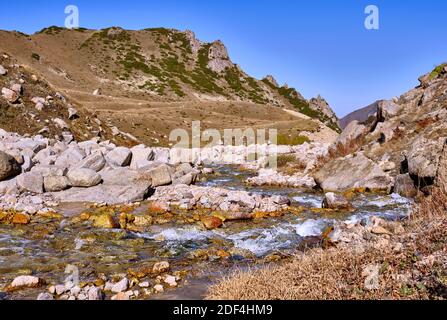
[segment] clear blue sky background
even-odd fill
[[[0,28],[4,30],[16,30],[31,33],[51,25],[63,26],[65,18],[64,9],[66,5],[73,4],[79,6],[81,27],[102,28],[116,25],[130,29],[140,29],[150,27],[165,27],[194,30],[200,40],[209,41],[221,39],[228,47],[232,60],[237,63],[252,76],[260,78],[267,74],[273,74],[281,84],[285,82],[295,87],[307,98],[321,94],[326,98],[340,116],[382,98],[389,98],[400,94],[417,85],[417,77],[430,70],[436,65],[447,60],[447,1],[443,0],[300,0],[208,0],[140,0],[112,0],[22,1],[3,1]],[[378,5],[380,12],[380,31],[371,31],[364,29],[364,8],[370,4]]]

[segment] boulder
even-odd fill
[[[403,197],[412,198],[416,196],[417,194],[417,189],[415,186],[414,182],[411,177],[410,174],[403,174],[399,175],[395,178],[394,191],[396,193]]]
[[[43,176],[43,177],[52,176],[64,176],[66,172],[66,170],[60,168],[53,165],[37,165],[32,167],[31,172],[39,174]]]
[[[151,183],[150,179],[147,180],[141,172],[129,169],[130,168],[119,167],[121,168],[106,168],[99,172],[102,178],[104,184],[109,185],[126,186],[130,186],[136,183],[146,183],[149,188]]]
[[[2,96],[10,103],[15,103],[17,102],[19,98],[19,94],[16,92],[10,89],[6,88],[2,88]]]
[[[83,160],[86,155],[84,151],[78,147],[76,146],[72,146],[67,149],[61,153],[61,155],[57,158],[55,162],[55,166],[62,168],[70,168],[75,167]]]
[[[291,202],[289,198],[285,196],[277,195],[275,196],[273,196],[272,199],[275,204],[282,205],[290,205]]]
[[[343,131],[334,143],[334,146],[341,145],[347,145],[352,141],[356,140],[357,139],[365,133],[366,133],[367,128],[366,126],[361,124],[357,121],[352,121]]]
[[[443,137],[436,139],[428,139],[424,137],[420,137],[414,141],[410,150],[407,155],[408,167],[409,172],[412,176],[416,176],[422,179],[426,179],[430,180],[436,177],[438,167],[441,154],[444,147],[445,137]]]
[[[12,178],[14,179],[7,180],[0,182],[0,195],[7,195],[18,194],[19,192],[17,184],[17,180],[16,178]]]
[[[378,105],[378,109],[379,117],[383,120],[388,120],[398,115],[399,111],[401,110],[401,106],[389,100],[381,100]]]
[[[206,217],[202,217],[201,221],[205,228],[209,230],[217,229],[218,228],[222,226],[223,222],[220,218],[212,216],[208,216]]]
[[[177,185],[181,184],[186,185],[190,185],[194,183],[196,179],[196,175],[192,173],[189,173],[173,180],[172,183],[172,184]]]
[[[16,159],[2,151],[0,151],[0,181],[3,181],[9,178],[17,175],[21,173],[21,168],[19,164]]]
[[[132,155],[132,159],[130,164],[130,168],[134,170],[137,170],[146,166],[150,165],[150,163],[154,160],[155,154],[153,150],[149,148],[147,148],[143,145],[139,145],[139,146],[134,147],[131,149]]]
[[[63,176],[46,176],[48,177],[44,177],[44,188],[46,192],[54,192],[61,191],[67,189],[70,185],[70,183],[67,177]]]
[[[8,291],[12,291],[21,289],[26,288],[35,288],[45,283],[43,280],[35,276],[23,275],[24,276],[20,276],[16,277],[8,287]]]
[[[44,192],[43,187],[43,176],[35,172],[27,172],[29,173],[24,173],[18,176],[17,179],[17,184],[20,190],[34,193],[39,194],[43,193]]]
[[[352,205],[351,204],[344,196],[330,192],[331,193],[326,193],[324,198],[323,200],[322,207],[326,209],[344,210],[348,210],[352,209]]]
[[[157,167],[149,170],[145,173],[151,178],[152,183],[152,187],[157,187],[171,184],[172,182],[171,171],[169,166],[167,165],[161,165]]]
[[[81,161],[76,167],[76,168],[85,169],[90,169],[96,171],[94,172],[98,172],[102,170],[106,164],[106,161],[101,151],[96,151]]]
[[[121,147],[117,147],[108,153],[105,158],[106,158],[107,163],[108,163],[113,166],[122,167],[128,166],[130,164],[132,157],[132,153],[129,148]]]
[[[67,176],[69,180],[71,185],[75,187],[86,187],[86,188],[95,186],[101,183],[102,179],[100,175],[96,172],[94,170],[88,169],[73,169],[68,172]]]
[[[71,203],[80,202],[95,203],[120,204],[138,202],[145,200],[154,191],[146,184],[137,183],[129,186],[109,185],[100,185],[89,188],[72,188],[64,191],[52,193],[55,199],[63,203]]]
[[[192,172],[194,170],[192,166],[188,163],[183,163],[179,165],[178,165],[175,170],[175,175],[176,177],[180,177]]]
[[[382,170],[379,165],[369,159],[362,153],[358,153],[345,157],[335,159],[327,163],[318,171],[314,175],[316,183],[325,191],[335,191],[333,192],[343,191],[351,189],[365,189],[378,191],[383,190],[389,191],[394,183],[394,179]]]
[[[95,217],[93,225],[95,228],[112,229],[119,228],[119,225],[112,215],[106,213],[99,216]]]
[[[154,151],[154,161],[164,163],[169,163],[170,159],[170,153],[171,153],[170,149],[164,148],[156,148],[152,151]]]

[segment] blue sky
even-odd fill
[[[273,74],[280,83],[286,83],[295,87],[307,98],[320,94],[327,99],[338,115],[342,116],[357,108],[365,106],[378,99],[399,95],[416,85],[418,76],[431,70],[434,66],[447,60],[447,1],[441,0],[337,0],[223,0],[219,1],[189,0],[129,0],[123,1],[111,0],[29,1],[24,0],[2,2],[2,17],[0,21],[0,29],[32,33],[50,25],[64,26],[65,17],[64,10],[66,5],[73,4],[79,6],[81,27],[102,28],[116,25],[130,29],[140,29],[150,27],[165,27],[194,30],[200,40],[209,41],[221,39],[228,47],[231,58],[253,77],[261,78],[267,74]],[[378,6],[380,13],[380,29],[372,31],[364,29],[365,7],[371,4]]]

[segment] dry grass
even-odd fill
[[[441,217],[445,217],[447,210],[447,196],[442,191],[438,189],[434,189],[431,195],[427,197],[420,197],[418,205],[412,216],[413,222],[417,222],[432,221]]]
[[[363,146],[366,145],[366,136],[361,134],[357,139],[349,140],[347,144],[338,143],[330,147],[327,155],[321,156],[317,159],[317,163],[315,167],[314,171],[317,171],[323,167],[327,163],[334,159],[340,158],[356,152]]]
[[[322,300],[407,299],[447,299],[447,217],[446,213],[447,197],[439,192],[435,192],[432,197],[423,199],[415,210],[413,217],[405,223],[406,231],[402,236],[395,236],[385,248],[377,249],[370,245],[363,250],[357,250],[352,247],[342,247],[325,250],[321,249],[314,249],[304,253],[281,265],[265,267],[254,271],[238,272],[224,279],[209,289],[208,299],[229,299],[242,300],[246,299],[263,300],[302,300],[315,299]],[[371,291],[365,289],[365,268],[372,265],[380,266],[379,288]],[[396,242],[403,243],[403,249],[396,253],[393,247]]]
[[[277,164],[279,171],[280,172],[287,175],[292,175],[296,173],[301,172],[306,168],[306,164],[300,161],[293,155],[279,155],[277,159]]]

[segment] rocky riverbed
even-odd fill
[[[355,241],[356,237],[347,235],[348,227],[357,226],[378,232],[383,230],[376,228],[378,216],[390,222],[408,216],[412,201],[396,195],[347,192],[341,198],[349,200],[350,206],[341,208],[339,198],[314,191],[307,186],[269,186],[249,183],[258,176],[257,171],[242,170],[239,164],[205,167],[203,159],[192,163],[172,163],[166,150],[139,146],[129,149],[116,147],[106,142],[88,141],[83,143],[52,141],[39,137],[28,138],[2,132],[3,165],[5,180],[1,183],[0,266],[0,298],[5,299],[72,299],[85,300],[108,299],[152,299],[203,298],[209,285],[217,278],[228,273],[235,268],[254,267],[278,262],[307,247],[322,246],[328,241]]]

